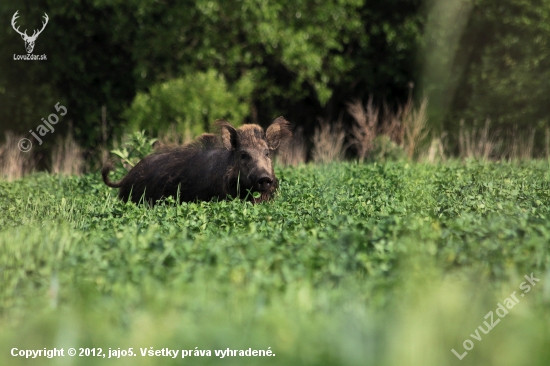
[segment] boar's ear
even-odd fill
[[[218,120],[217,123],[221,130],[221,136],[222,142],[225,148],[230,151],[236,149],[238,146],[238,135],[237,130],[226,121],[224,120]]]
[[[281,142],[287,141],[292,135],[292,134],[289,128],[289,122],[285,118],[281,116],[274,120],[272,124],[268,128],[266,132],[266,141],[268,145],[269,149],[274,150],[278,148]]]

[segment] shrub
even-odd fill
[[[130,127],[133,131],[145,129],[156,135],[160,131],[168,129],[171,125],[175,125],[177,132],[181,134],[194,136],[210,131],[210,123],[218,119],[228,119],[237,127],[249,113],[249,102],[253,86],[252,78],[250,74],[243,77],[230,89],[223,75],[218,74],[214,69],[199,73],[189,74],[184,77],[153,85],[148,93],[138,93],[129,109],[124,112]]]
[[[373,147],[371,151],[370,158],[371,160],[379,162],[391,161],[395,161],[406,158],[407,155],[404,149],[390,139],[390,137],[386,135],[378,135],[373,141]]]
[[[154,138],[152,139],[145,136],[145,131],[139,131],[125,137],[123,144],[124,147],[120,149],[115,149],[110,152],[119,157],[122,161],[123,166],[127,169],[129,169],[142,159],[153,151],[153,144],[158,140]]]

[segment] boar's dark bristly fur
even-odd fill
[[[278,181],[274,173],[271,160],[271,154],[280,144],[291,137],[288,123],[283,117],[279,117],[265,131],[257,124],[248,124],[236,129],[225,121],[218,121],[221,135],[203,134],[190,144],[179,147],[165,147],[144,158],[119,182],[111,182],[108,176],[113,167],[111,163],[106,164],[101,171],[104,183],[113,188],[120,188],[119,198],[125,201],[130,200],[137,203],[144,197],[145,201],[154,204],[157,200],[169,197],[179,198],[180,202],[208,201],[214,198],[223,199],[231,197],[247,198],[256,203],[271,199],[278,186]],[[261,193],[257,199],[252,196],[254,192]]]

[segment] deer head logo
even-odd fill
[[[40,31],[34,30],[32,36],[28,36],[25,29],[24,33],[19,31],[19,25],[16,29],[16,20],[18,17],[18,11],[16,11],[12,18],[11,24],[13,28],[17,33],[21,35],[25,43],[25,47],[28,54],[32,53],[36,40],[38,36],[44,29],[47,24],[49,19],[45,12],[44,19],[45,17],[45,22],[41,23],[44,25]]]

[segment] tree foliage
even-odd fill
[[[39,124],[57,102],[68,107],[67,121],[72,121],[79,142],[89,148],[101,142],[101,108],[107,108],[108,132],[119,135],[129,124],[155,130],[175,121],[181,125],[203,126],[195,131],[207,130],[207,122],[222,117],[232,118],[234,123],[247,122],[266,123],[281,113],[311,136],[319,117],[334,121],[341,116],[347,102],[358,98],[365,100],[372,94],[376,103],[387,101],[391,107],[406,100],[410,82],[422,86],[414,89],[417,98],[426,92],[434,109],[439,108],[430,121],[454,135],[460,118],[469,123],[490,118],[492,126],[505,131],[513,126],[543,128],[549,125],[548,95],[550,20],[550,0],[463,0],[456,13],[450,12],[448,1],[428,0],[423,8],[420,0],[392,0],[384,2],[357,0],[238,1],[200,0],[193,2],[144,0],[63,2],[59,0],[39,0],[34,2],[0,3],[1,28],[0,47],[4,52],[0,60],[0,128],[25,132]],[[20,15],[18,23],[29,29],[39,28],[44,11],[51,20],[36,42],[35,54],[47,54],[47,61],[13,61],[13,54],[24,54],[22,40],[12,29],[9,21],[17,9]],[[62,132],[69,127],[67,123],[56,127]],[[157,128],[146,125],[156,118]],[[246,93],[238,91],[246,84]],[[156,99],[158,106],[148,105]],[[451,14],[461,14],[460,20]]]
[[[248,74],[251,81],[252,97],[246,114],[240,104],[235,104],[227,113],[240,117],[245,115],[248,122],[268,123],[274,116],[284,114],[295,124],[311,132],[318,118],[335,119],[345,103],[355,96],[367,95],[374,90],[377,97],[391,98],[406,93],[408,81],[412,79],[411,62],[420,30],[420,18],[417,11],[420,1],[395,0],[382,4],[360,0],[236,1],[202,0],[192,2],[129,0],[68,2],[57,0],[40,0],[21,4],[1,3],[0,8],[5,32],[0,33],[0,47],[7,52],[0,60],[0,121],[2,129],[14,128],[10,121],[16,121],[20,132],[36,125],[57,101],[68,106],[68,119],[73,121],[78,139],[87,147],[94,147],[101,139],[101,108],[106,105],[109,132],[118,134],[125,128],[126,120],[123,113],[138,94],[136,103],[157,85],[213,71],[227,82],[227,90],[236,90],[240,80]],[[24,52],[21,41],[11,28],[8,21],[17,9],[21,15],[20,22],[30,29],[39,22],[45,11],[51,21],[36,43],[35,54],[46,53],[49,59],[44,62],[17,62],[10,59],[11,54]]]
[[[247,74],[237,82],[229,91],[225,78],[214,70],[210,69],[206,72],[193,73],[182,78],[173,79],[162,83],[154,84],[151,88],[149,93],[138,92],[130,107],[125,113],[131,128],[135,130],[147,129],[156,134],[160,131],[168,129],[173,124],[178,132],[192,137],[211,130],[210,125],[214,120],[223,118],[228,120],[238,127],[249,113],[253,79]]]
[[[514,126],[538,129],[549,126],[550,106],[547,100],[550,93],[550,85],[547,81],[550,76],[550,1],[506,0],[502,1],[488,0],[472,0],[473,8],[472,15],[462,41],[462,51],[467,58],[465,71],[460,82],[449,121],[463,118],[469,122],[490,119],[493,125],[502,130],[510,129]]]

